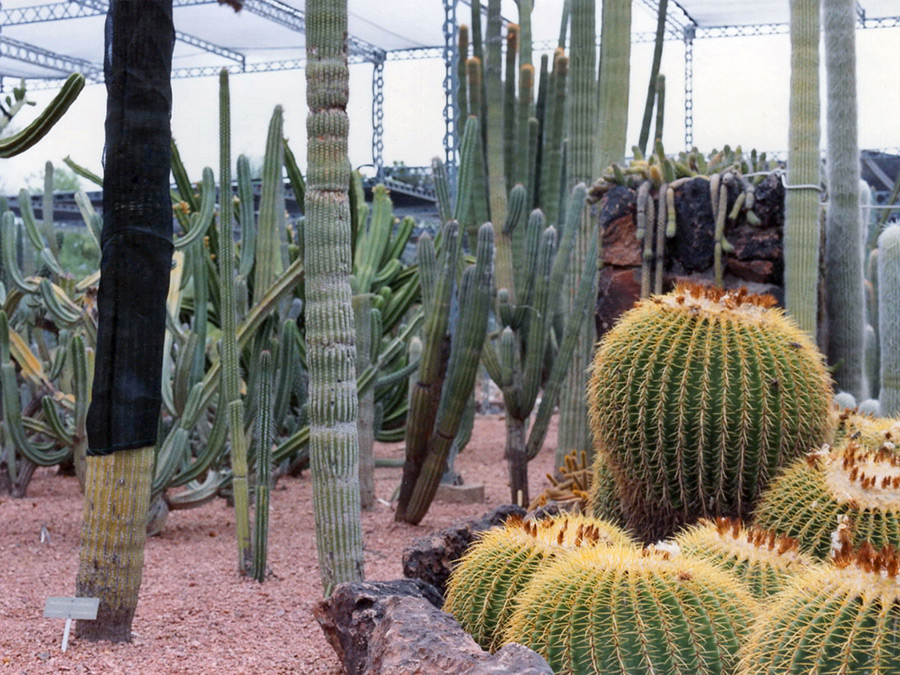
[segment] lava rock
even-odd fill
[[[604,265],[625,266],[640,266],[642,262],[642,242],[635,237],[636,195],[634,191],[624,186],[616,186],[608,191],[601,202],[599,219],[602,235],[601,257]]]
[[[328,640],[342,661],[345,671],[351,675],[424,675],[434,673],[468,675],[487,675],[505,673],[517,673],[523,675],[550,675],[552,671],[538,654],[520,645],[508,645],[493,656],[482,650],[451,616],[438,610],[433,597],[426,599],[422,592],[437,595],[422,582],[410,580],[388,582],[354,582],[339,585],[330,598],[320,602],[313,611]]]
[[[754,193],[755,197],[754,212],[760,220],[759,229],[774,229],[782,233],[784,225],[784,209],[785,191],[779,175],[771,174],[755,186]]]
[[[437,589],[442,597],[453,565],[464,553],[478,533],[501,524],[512,515],[524,516],[526,512],[523,508],[513,505],[501,505],[482,517],[461,520],[446,528],[416,539],[404,550],[402,558],[403,573],[406,578],[424,581]]]
[[[706,270],[713,265],[715,225],[710,198],[709,180],[698,177],[684,184],[681,189],[675,190],[676,234],[670,245],[675,257],[679,260],[687,273]]]
[[[627,268],[608,266],[599,271],[598,294],[595,310],[595,320],[598,339],[610,330],[620,316],[631,308],[640,296],[641,284],[640,280],[641,272],[640,268]]]

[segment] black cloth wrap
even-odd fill
[[[172,210],[169,189],[172,96],[170,81],[173,48],[175,40],[171,0],[112,0],[106,20],[105,74],[107,97],[101,276],[98,299],[99,321],[92,399],[87,418],[88,456],[155,445],[161,405],[161,384],[167,296],[172,256]]]

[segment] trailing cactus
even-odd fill
[[[540,653],[558,675],[631,675],[662,672],[680,675],[734,672],[739,646],[748,631],[756,603],[733,577],[705,562],[685,557],[621,547],[592,547],[559,557],[539,571],[517,598],[516,607],[505,634],[505,641],[522,643]]]
[[[603,521],[576,515],[565,514],[536,521],[512,517],[502,527],[489,530],[481,535],[454,567],[448,582],[444,610],[455,617],[460,624],[483,648],[494,651],[502,644],[504,631],[515,606],[516,599],[533,576],[555,559],[578,549],[609,546],[634,547],[633,542],[625,532]]]
[[[866,235],[860,216],[860,169],[857,124],[856,65],[856,6],[853,0],[822,0],[827,92],[827,174],[828,198],[825,245],[826,284],[825,293],[827,315],[829,319],[827,355],[838,387],[862,399],[863,394],[865,317],[865,302],[863,286],[864,239]]]
[[[588,393],[592,428],[598,451],[605,453],[618,484],[629,526],[651,541],[667,536],[682,524],[705,516],[744,516],[750,512],[760,492],[781,465],[827,439],[830,432],[830,384],[821,357],[808,337],[776,307],[772,298],[684,284],[668,294],[640,302],[605,335],[596,352]]]
[[[725,518],[718,518],[714,521],[701,520],[699,524],[679,533],[674,541],[683,555],[704,560],[737,576],[744,584],[754,598],[763,601],[782,590],[792,580],[815,564],[813,558],[799,551],[797,541],[780,535],[776,532],[743,525],[741,521]]]
[[[819,100],[819,0],[790,0],[791,63],[789,147],[784,235],[785,281],[785,301],[787,309],[802,330],[814,338],[817,333],[817,317],[819,277],[820,219]]]
[[[740,675],[761,675],[765,673],[836,675],[888,674],[895,673],[900,662],[900,635],[896,629],[900,619],[900,582],[897,575],[900,568],[900,551],[886,547],[878,551],[864,543],[857,551],[843,545],[836,553],[833,565],[817,566],[801,576],[767,606],[764,614],[756,623],[741,651]]]
[[[894,443],[900,434],[896,419],[863,421],[863,426],[833,448],[825,446],[794,462],[777,477],[763,494],[754,512],[754,522],[762,527],[779,531],[798,540],[800,547],[819,558],[828,558],[832,543],[832,535],[841,517],[848,517],[852,526],[851,541],[855,546],[866,540],[874,546],[900,546],[900,453],[895,452]]]
[[[880,344],[880,399],[882,415],[891,416],[900,414],[900,312],[896,311],[900,303],[900,226],[892,225],[886,228],[878,238],[877,272],[878,276],[878,333]]]

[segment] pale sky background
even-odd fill
[[[789,88],[789,36],[777,36],[696,40],[694,44],[694,144],[703,151],[726,144],[779,152],[787,148]],[[442,86],[443,64],[438,60],[389,61],[385,68],[385,164],[401,161],[410,166],[428,165],[433,156],[443,154]],[[269,118],[276,103],[285,108],[285,132],[305,174],[306,154],[305,113],[305,70],[236,75],[231,78],[233,157],[241,153],[261,162]],[[860,148],[900,148],[900,28],[857,31]],[[101,85],[88,86],[64,118],[41,143],[23,155],[0,163],[0,193],[15,194],[29,176],[41,171],[47,159],[59,165],[65,155],[100,173],[105,111],[105,88]],[[217,78],[173,80],[173,133],[193,181],[199,179],[203,166],[218,166]],[[371,63],[350,67],[350,161],[355,166],[371,163]],[[666,41],[662,69],[667,78],[664,144],[670,153],[683,149],[683,44]],[[628,148],[637,141],[652,56],[652,44],[633,45]],[[535,39],[556,37],[561,0],[542,0],[535,10]],[[15,118],[17,128],[25,124],[53,96],[51,91],[32,91],[29,96],[40,104]],[[653,18],[635,2],[635,25],[637,30],[653,30]],[[381,3],[388,21],[402,21],[402,17],[390,17],[390,0]],[[824,105],[821,142],[825,145]],[[461,6],[462,17],[469,9]]]

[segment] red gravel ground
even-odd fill
[[[196,675],[201,674],[340,674],[343,670],[310,611],[322,594],[317,567],[310,476],[282,479],[272,494],[268,559],[273,574],[263,585],[237,577],[233,513],[222,500],[198,509],[172,513],[162,534],[147,541],[141,594],[133,626],[134,643],[116,645],[70,640],[68,653],[60,652],[63,620],[41,618],[46,597],[73,595],[77,564],[82,502],[75,478],[56,476],[53,469],[38,471],[24,500],[0,497],[0,674],[30,675],[63,673]],[[382,580],[401,578],[401,551],[412,539],[447,525],[461,517],[479,515],[510,498],[503,451],[506,427],[501,415],[478,417],[471,442],[457,461],[457,469],[469,483],[484,482],[486,503],[465,506],[435,503],[419,527],[394,523],[392,509],[380,503],[363,515],[366,578]],[[556,433],[555,419],[544,450],[530,465],[530,487],[533,497],[548,485],[545,475],[552,467]],[[376,469],[377,498],[389,499],[399,481],[400,469]],[[375,453],[381,457],[402,458],[402,444],[378,445]],[[39,542],[42,524],[50,533],[50,542]]]

